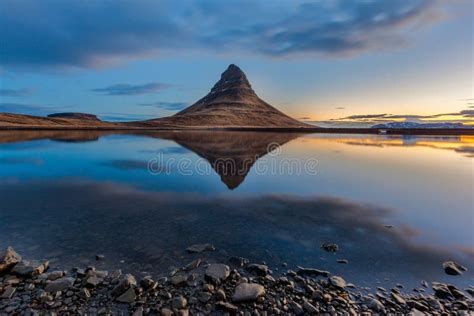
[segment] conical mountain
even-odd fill
[[[220,79],[206,96],[187,108],[170,117],[163,118],[147,121],[151,125],[157,125],[169,127],[201,128],[212,127],[227,127],[285,128],[304,128],[310,126],[294,119],[281,112],[258,97],[252,88],[245,74],[238,66],[231,64],[222,74]]]

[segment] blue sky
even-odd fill
[[[171,115],[205,95],[230,63],[235,63],[243,69],[260,97],[292,116],[314,121],[372,123],[374,114],[410,121],[442,120],[473,122],[473,1],[426,1],[420,0],[380,1],[183,1],[68,1],[0,0],[0,111],[42,115],[63,111],[78,111],[92,113],[107,119],[139,119]]]

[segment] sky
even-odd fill
[[[297,1],[289,0],[170,1],[134,0],[105,1],[20,0],[0,0],[0,112],[45,115],[56,112],[87,112],[108,120],[124,120],[145,119],[172,115],[206,95],[229,64],[237,64],[247,75],[254,89],[261,98],[293,117],[326,126],[366,126],[389,121],[474,123],[473,34],[474,2],[459,0],[448,1],[422,0]]]

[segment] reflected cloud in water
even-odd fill
[[[93,263],[95,254],[104,253],[107,259],[103,264],[108,268],[125,268],[135,272],[150,271],[166,273],[172,268],[194,258],[183,251],[190,244],[210,242],[215,244],[219,251],[205,255],[209,261],[224,260],[230,255],[244,256],[259,262],[263,260],[276,266],[285,261],[292,267],[303,265],[331,270],[361,284],[373,284],[378,280],[390,279],[389,283],[402,283],[416,285],[420,279],[468,283],[474,278],[471,271],[463,278],[455,279],[442,273],[441,264],[446,259],[455,259],[472,268],[474,260],[465,251],[461,252],[435,245],[421,245],[412,239],[412,235],[425,233],[409,226],[387,228],[392,210],[380,206],[353,202],[339,198],[325,197],[303,197],[292,195],[233,196],[225,194],[210,197],[189,193],[144,192],[131,187],[109,182],[96,182],[70,179],[66,180],[0,183],[0,236],[4,243],[14,245],[23,253],[31,257],[49,257],[57,264]],[[320,250],[320,244],[328,241],[337,243],[341,248],[335,255]],[[351,264],[341,265],[336,263],[336,259],[348,259]],[[125,260],[126,265],[120,265],[120,260]]]

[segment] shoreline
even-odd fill
[[[5,131],[231,131],[254,132],[271,132],[292,133],[325,134],[366,134],[389,135],[424,135],[428,136],[433,135],[443,136],[470,135],[474,135],[474,129],[431,129],[427,128],[411,129],[385,129],[363,128],[284,128],[262,127],[210,127],[194,128],[190,127],[186,128],[172,127],[151,127],[123,126],[60,126],[56,127],[50,126],[0,126],[0,132]]]
[[[132,314],[136,316],[147,314],[158,315],[203,315],[207,314],[228,315],[240,314],[251,315],[311,315],[324,313],[349,315],[372,314],[409,314],[419,315],[438,313],[455,312],[459,315],[469,315],[474,309],[474,287],[460,289],[452,285],[434,282],[430,285],[425,281],[420,281],[420,286],[412,291],[405,290],[400,284],[391,289],[382,288],[372,289],[357,286],[330,272],[309,267],[276,274],[264,263],[252,263],[244,258],[230,256],[226,262],[212,263],[206,261],[204,253],[216,250],[211,244],[198,244],[185,249],[196,258],[182,267],[171,271],[168,276],[154,280],[149,275],[139,279],[125,271],[101,271],[92,266],[73,268],[67,271],[49,269],[49,261],[25,260],[10,247],[5,251],[0,251],[0,314],[54,315],[59,314]],[[96,261],[104,260],[104,256],[96,255]],[[283,270],[288,269],[283,262]]]

